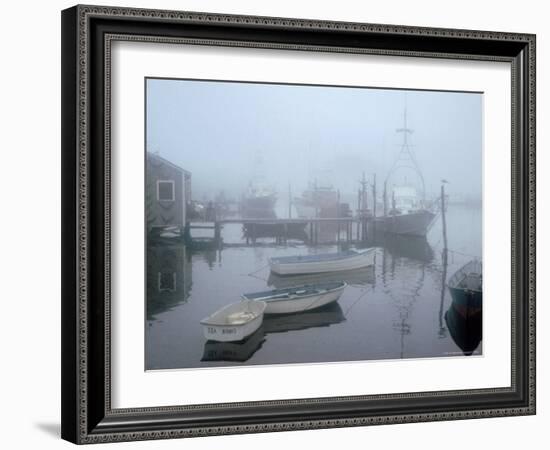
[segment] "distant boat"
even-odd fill
[[[407,112],[405,108],[403,126],[395,131],[403,134],[403,141],[401,149],[386,178],[384,185],[384,204],[387,204],[386,191],[391,178],[395,176],[395,172],[407,170],[416,176],[420,185],[420,189],[406,179],[398,183],[391,182],[391,207],[387,213],[384,207],[384,216],[374,218],[374,225],[376,232],[410,236],[426,236],[437,215],[428,208],[425,196],[425,184],[423,175],[414,155],[411,146],[408,142],[408,135],[414,133],[407,125]]]
[[[203,327],[204,336],[208,340],[212,340],[221,342],[240,341],[255,332],[262,324],[264,312],[266,308],[266,303],[262,301],[250,300],[230,304],[222,308],[200,322]]]
[[[325,186],[319,186],[316,184],[311,186],[303,192],[301,197],[295,197],[293,203],[296,209],[299,218],[305,218],[328,217],[333,218],[338,216],[338,192],[329,184]]]
[[[482,301],[482,262],[477,260],[472,260],[463,266],[452,276],[447,284],[453,298],[453,302],[457,305],[470,308],[481,307]]]
[[[311,285],[298,286],[287,288],[253,293],[243,294],[244,300],[254,300],[266,302],[265,314],[284,314],[300,312],[316,309],[331,303],[337,301],[343,292],[347,284],[344,282],[335,282],[331,283],[322,283]]]
[[[242,216],[245,218],[253,218],[266,219],[275,218],[276,216],[274,208],[277,200],[277,195],[274,188],[259,180],[253,180],[250,183],[243,197],[241,208],[242,208]]]
[[[245,218],[263,219],[276,218],[275,207],[277,200],[277,194],[275,188],[267,182],[266,175],[266,166],[263,157],[263,153],[260,148],[255,152],[254,159],[254,165],[252,178],[249,183],[247,188],[243,195],[240,207],[242,217]]]
[[[373,265],[374,261],[375,247],[361,250],[350,250],[342,252],[312,255],[279,257],[272,258],[269,260],[271,271],[279,275],[290,275],[307,274],[342,271],[347,271]]]

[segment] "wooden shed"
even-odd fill
[[[187,208],[191,201],[191,173],[157,154],[148,152],[146,168],[146,218],[148,231],[157,228],[177,228],[181,231],[185,227]]]

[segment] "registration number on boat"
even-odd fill
[[[221,329],[221,333],[224,334],[235,334],[237,330],[234,328],[223,328],[225,329]],[[208,327],[207,331],[208,331],[209,334],[217,334],[218,330],[216,328],[212,327]]]

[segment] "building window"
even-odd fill
[[[170,180],[162,180],[164,181],[159,180],[157,183],[157,201],[175,201],[175,185],[174,181]]]
[[[158,292],[176,292],[176,273],[172,272],[158,272]]]

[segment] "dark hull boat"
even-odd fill
[[[448,329],[453,340],[466,356],[472,355],[479,346],[482,339],[482,308],[470,308],[458,305],[454,301],[445,315],[445,320]]]
[[[469,262],[459,269],[451,278],[448,283],[448,287],[452,296],[453,301],[456,305],[468,308],[481,308],[482,302],[482,262],[475,260]]]
[[[448,285],[453,300],[451,306],[445,315],[445,320],[452,338],[465,355],[469,355],[473,354],[480,344],[482,337],[482,262],[475,260],[469,262],[459,269],[449,280]]]
[[[433,212],[426,210],[421,210],[417,211],[400,214],[394,214],[376,218],[374,224],[376,233],[383,233],[413,236],[420,236],[425,237],[430,227],[436,216]]]

